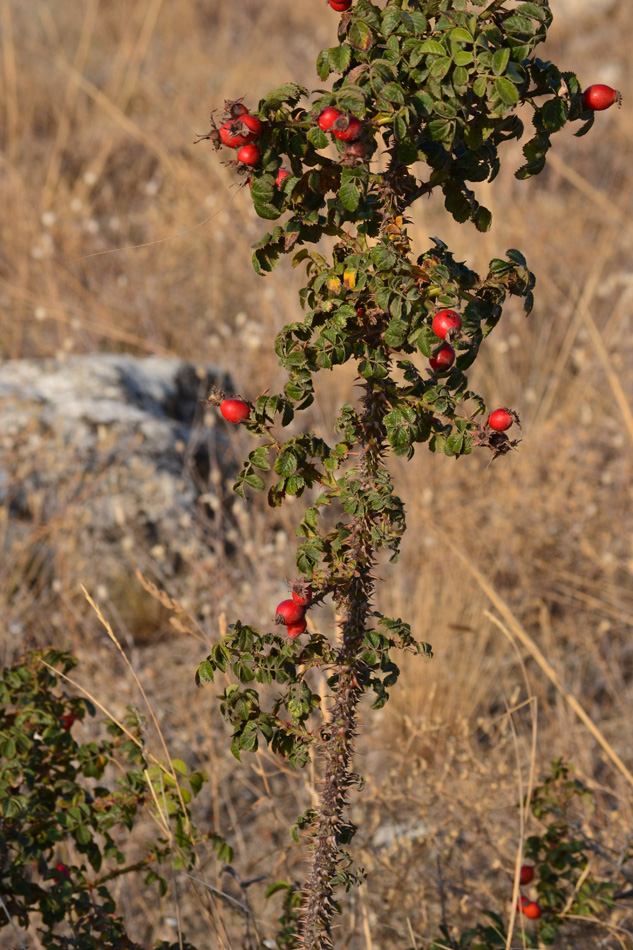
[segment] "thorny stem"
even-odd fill
[[[341,645],[337,657],[335,699],[331,718],[322,748],[324,771],[320,804],[315,821],[314,853],[312,869],[306,884],[300,940],[301,950],[328,950],[333,947],[331,929],[335,905],[336,876],[342,862],[341,841],[343,835],[350,836],[350,827],[344,820],[348,791],[355,779],[352,769],[353,749],[359,700],[363,692],[365,673],[361,652],[374,584],[373,570],[376,562],[376,546],[372,538],[372,526],[382,515],[371,511],[356,519],[353,530],[354,546],[349,555],[355,559],[356,570],[348,587],[338,601],[344,620]],[[363,490],[370,491],[375,487],[377,473],[381,464],[385,436],[383,420],[388,408],[384,395],[374,382],[368,382],[365,387],[361,420],[362,450],[358,470]]]

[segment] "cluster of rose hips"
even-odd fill
[[[256,116],[249,113],[247,107],[239,101],[226,103],[225,115],[229,116],[218,129],[215,124],[213,112],[211,116],[211,131],[206,135],[198,137],[197,141],[210,140],[217,149],[222,144],[229,148],[237,150],[237,162],[244,166],[254,166],[259,163],[261,156],[258,146],[254,143],[261,133],[262,129],[261,120]]]
[[[522,914],[530,919],[538,919],[541,915],[541,908],[537,903],[524,896],[520,896],[517,901],[517,908]],[[521,886],[528,885],[533,880],[534,874],[534,868],[530,865],[523,865],[520,870],[519,881]]]
[[[285,624],[289,638],[294,639],[304,632],[308,626],[305,617],[306,611],[312,600],[312,591],[310,587],[303,585],[296,585],[292,592],[292,599],[286,599],[279,604],[276,611],[275,622],[279,624]]]
[[[449,341],[451,337],[458,333],[462,326],[462,318],[456,311],[449,309],[444,309],[437,312],[433,317],[432,328],[438,338],[445,341],[442,345],[430,359],[430,366],[434,372],[445,372],[454,364],[456,353]]]
[[[434,372],[445,372],[453,365],[456,355],[455,350],[448,341],[462,329],[462,319],[459,313],[451,309],[442,309],[435,314],[432,321],[432,329],[438,338],[445,341],[442,345],[430,359],[430,366]],[[490,413],[486,424],[496,432],[503,432],[510,428],[514,422],[518,420],[516,414],[511,409],[501,408]]]
[[[365,158],[367,154],[367,146],[361,139],[363,132],[363,123],[356,116],[343,113],[332,105],[322,110],[317,119],[317,124],[322,131],[332,133],[334,137],[344,145],[346,156],[361,159]]]

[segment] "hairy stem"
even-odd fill
[[[315,822],[314,854],[311,872],[306,883],[300,946],[305,950],[328,950],[333,947],[331,929],[335,905],[336,877],[342,863],[341,845],[343,836],[349,841],[351,829],[344,819],[348,790],[355,780],[352,767],[358,705],[365,675],[361,654],[374,583],[373,571],[376,561],[376,545],[372,538],[372,526],[379,515],[366,512],[354,521],[354,545],[350,555],[355,561],[356,571],[347,589],[339,599],[339,606],[345,618],[336,666],[337,677],[332,715],[322,749],[324,768],[322,794]],[[361,420],[362,449],[358,472],[365,492],[372,490],[380,466],[384,443],[383,419],[387,410],[382,392],[371,381],[366,384]]]

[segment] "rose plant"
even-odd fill
[[[577,77],[534,54],[546,37],[552,18],[547,0],[391,0],[381,7],[368,0],[329,2],[341,14],[336,44],[320,53],[316,67],[321,82],[334,78],[331,88],[313,93],[290,81],[266,95],[252,112],[260,122],[257,166],[246,170],[255,213],[277,224],[254,245],[253,264],[258,275],[269,275],[284,254],[307,274],[299,299],[304,313],[279,330],[274,349],[289,378],[282,392],[254,397],[245,428],[260,441],[247,457],[234,488],[239,495],[266,490],[273,509],[290,496],[307,498],[298,526],[297,571],[312,593],[312,607],[331,597],[341,621],[339,635],[266,632],[237,620],[197,669],[197,682],[212,683],[215,672],[231,670],[235,679],[220,696],[220,709],[233,728],[233,754],[256,750],[261,739],[298,769],[314,758],[321,763],[320,805],[299,818],[293,832],[311,847],[312,863],[298,911],[297,945],[307,950],[330,948],[338,893],[363,879],[348,850],[355,831],[345,812],[349,791],[359,780],[352,763],[360,700],[369,693],[373,710],[383,706],[398,677],[397,652],[431,656],[431,646],[416,639],[407,621],[385,616],[372,606],[377,561],[385,551],[396,562],[405,525],[404,509],[386,465],[391,454],[411,458],[419,444],[457,458],[480,446],[500,456],[516,445],[503,431],[518,418],[513,410],[488,411],[481,396],[470,389],[466,373],[500,319],[509,296],[519,297],[527,314],[532,310],[534,279],[520,250],[510,249],[481,275],[456,259],[441,238],[426,249],[415,248],[407,229],[409,208],[421,197],[439,193],[454,220],[487,232],[493,219],[473,187],[498,175],[504,143],[524,138],[526,111],[533,126],[516,176],[523,180],[543,170],[553,135],[570,122],[581,122],[577,135],[587,132],[608,95],[584,96]],[[297,431],[285,439],[282,430],[314,402],[314,376],[352,361],[360,384],[359,398],[339,407],[331,441]],[[241,140],[246,133],[229,102],[218,133],[214,115],[207,138],[219,149],[223,139]],[[327,668],[331,705],[328,721],[320,721],[321,699],[313,690],[313,668]],[[326,237],[332,242],[330,255],[315,247]],[[259,684],[276,686],[272,701]]]

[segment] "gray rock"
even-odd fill
[[[236,470],[233,451],[205,400],[214,385],[231,392],[230,380],[208,366],[200,367],[176,359],[107,354],[73,357],[63,360],[14,360],[0,364],[0,516],[5,510],[4,561],[14,567],[19,588],[20,563],[24,571],[24,583],[38,589],[99,585],[115,598],[138,567],[158,581],[178,578],[191,565],[211,567],[224,552],[218,524],[227,486]]]

